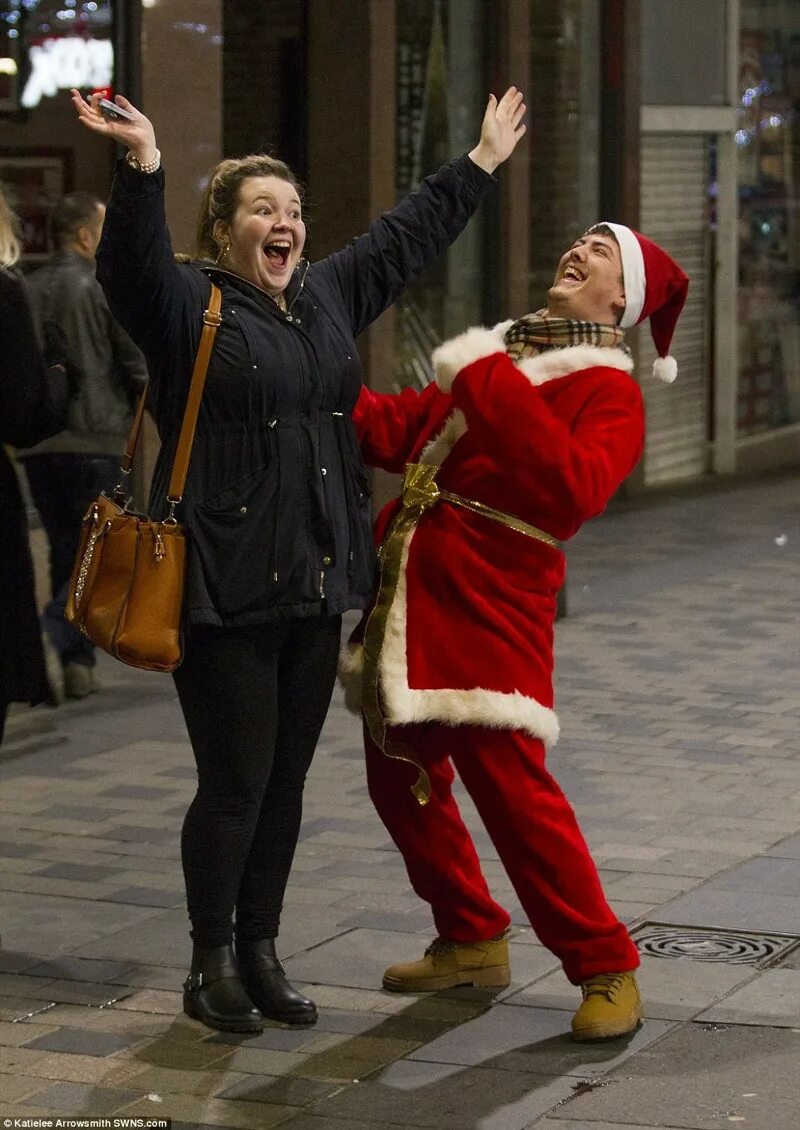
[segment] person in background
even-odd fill
[[[317,1008],[287,981],[275,949],[285,890],[300,828],[304,784],[335,684],[342,612],[368,605],[376,582],[369,487],[351,418],[363,381],[355,340],[462,231],[524,131],[522,94],[513,87],[498,101],[491,96],[475,149],[446,165],[341,251],[313,264],[302,258],[306,235],[300,186],[287,165],[263,154],[223,161],[211,173],[198,220],[196,262],[176,263],[165,222],[163,169],[151,122],[120,95],[116,101],[130,121],[105,121],[94,95],[88,103],[74,90],[73,103],[82,123],[129,148],[117,167],[98,256],[98,274],[114,312],[146,355],[152,381],[154,413],[162,440],[149,513],[168,517],[166,487],[212,281],[222,292],[221,318],[205,385],[183,503],[177,511],[192,537],[187,582],[185,658],[174,677],[198,768],[198,790],[184,822],[182,847],[193,948],[190,974],[184,986],[184,1011],[215,1029],[257,1031],[268,1017],[292,1024],[314,1023]]]
[[[0,737],[2,741],[8,706],[13,702],[36,704],[47,700],[49,691],[36,606],[34,575],[24,503],[14,466],[4,445],[20,446],[36,443],[63,428],[68,392],[64,367],[47,367],[36,341],[36,336],[22,281],[10,271],[20,256],[16,219],[0,189]]]
[[[623,225],[611,222],[591,227],[561,256],[545,308],[489,330],[478,326],[440,346],[432,355],[437,380],[417,396],[411,389],[395,397],[363,390],[353,418],[367,462],[395,472],[407,467],[402,499],[387,504],[376,522],[383,574],[374,609],[356,630],[341,664],[351,704],[364,712],[368,786],[374,805],[404,858],[413,889],[431,906],[438,936],[419,960],[389,966],[382,983],[390,991],[417,993],[467,984],[502,988],[509,983],[508,912],[493,899],[452,791],[455,769],[473,800],[538,938],[561,960],[567,978],[582,989],[583,1000],[571,1023],[576,1041],[618,1038],[635,1030],[642,1018],[636,945],[609,906],[572,808],[546,766],[545,745],[558,737],[552,683],[555,602],[566,573],[562,544],[603,509],[642,455],[645,433],[643,398],[624,339],[625,330],[648,318],[658,354],[654,375],[672,381],[677,366],[667,351],[689,287],[685,274],[661,247]]]
[[[56,435],[19,454],[49,542],[51,598],[44,611],[42,625],[59,656],[63,672],[63,690],[66,697],[83,698],[97,689],[94,645],[63,618],[67,588],[80,535],[82,520],[88,503],[103,490],[110,492],[120,479],[119,467],[136,397],[148,377],[143,356],[111,315],[103,292],[95,277],[95,254],[105,216],[105,205],[90,193],[76,192],[62,198],[54,207],[50,222],[55,252],[49,263],[25,278],[40,339],[46,349],[63,355],[73,391],[69,405],[67,427]]]

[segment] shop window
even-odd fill
[[[112,152],[109,143],[77,128],[69,100],[69,89],[74,86],[84,91],[111,90],[114,82],[114,62],[112,5],[106,0],[64,0],[60,3],[31,0],[0,0],[0,113],[4,117],[0,155],[0,180],[21,222],[24,269],[39,266],[51,252],[47,220],[55,199],[77,187],[106,194],[108,185],[96,155],[108,153],[109,172]],[[76,166],[83,166],[84,174],[76,184]],[[84,172],[89,167],[93,181]]]
[[[485,106],[487,88],[485,59],[487,4],[479,0],[395,0],[397,54],[396,67],[396,193],[398,200],[446,161],[470,150],[476,143]],[[486,219],[485,208],[474,218],[450,250],[403,297],[397,306],[395,385],[421,387],[431,378],[429,359],[433,347],[444,338],[481,321],[486,270],[487,242],[482,236]]]
[[[738,294],[739,358],[738,434],[747,435],[800,422],[800,247],[798,225],[800,182],[800,4],[743,0],[741,11],[738,124],[739,242],[740,285]]]
[[[728,105],[726,43],[725,34],[728,0],[703,0],[702,5],[695,0],[642,0],[642,49],[641,100],[644,105]]]
[[[529,88],[526,92],[529,109],[529,131],[526,140],[530,163],[531,206],[530,211],[530,309],[542,308],[562,252],[598,217],[599,178],[598,157],[599,117],[599,0],[530,0],[530,32],[531,54]]]
[[[60,3],[32,0],[0,0],[0,111],[33,110],[46,100],[69,88],[92,89],[110,88],[113,84],[114,66],[111,5],[109,0],[64,0]]]

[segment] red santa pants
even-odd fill
[[[432,792],[428,804],[421,807],[409,790],[417,774],[412,766],[384,756],[365,733],[368,787],[373,803],[404,859],[413,890],[431,905],[438,936],[457,942],[484,941],[501,933],[510,923],[509,915],[490,895],[475,848],[451,791],[455,766],[480,815],[537,936],[562,962],[567,977],[576,985],[598,973],[631,970],[639,965],[638,951],[605,899],[597,872],[568,800],[546,768],[543,742],[519,731],[429,723],[392,728],[390,735],[413,751],[430,776]]]

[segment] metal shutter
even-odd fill
[[[709,169],[709,138],[702,134],[644,134],[642,140],[641,191],[641,230],[667,250],[681,265],[691,279],[688,297],[670,350],[679,364],[677,381],[669,386],[651,376],[655,351],[645,322],[639,333],[638,374],[644,394],[647,413],[647,441],[645,455],[645,484],[665,483],[702,475],[709,469],[709,403],[710,357],[709,353],[710,269],[710,239],[708,209]]]

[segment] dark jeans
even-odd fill
[[[89,504],[103,489],[110,494],[120,477],[120,458],[112,455],[67,453],[46,453],[27,457],[23,461],[32,496],[47,536],[50,548],[50,577],[52,598],[42,613],[42,627],[47,633],[63,663],[77,663],[92,667],[95,663],[94,646],[64,619],[69,580],[80,538],[82,521]]]
[[[187,638],[184,662],[173,675],[197,764],[199,789],[187,812],[182,833],[182,858],[194,944],[211,947],[231,943],[234,909],[237,939],[251,941],[277,937],[284,894],[299,834],[305,779],[329,705],[335,679],[342,618],[324,616],[238,629],[195,629]]]

